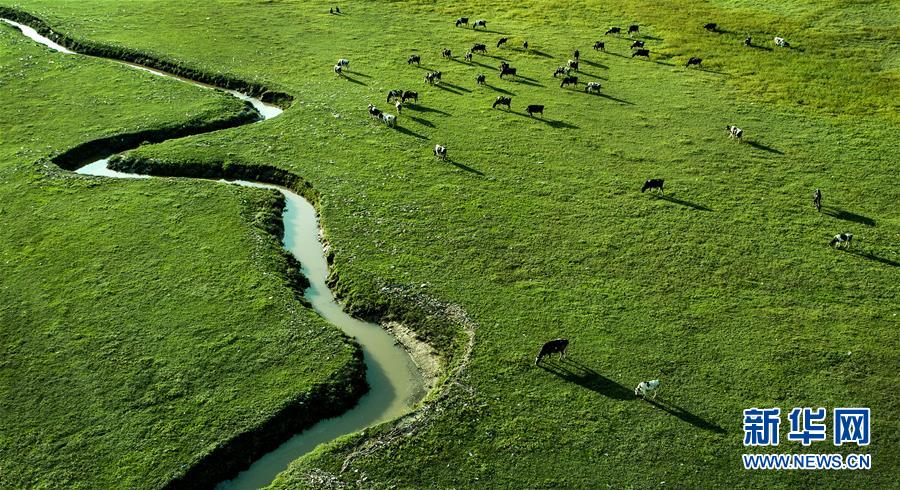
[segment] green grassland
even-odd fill
[[[337,285],[354,311],[369,312],[383,285],[413,286],[432,297],[461,306],[479,324],[472,359],[436,415],[407,437],[353,460],[346,473],[340,467],[363,437],[354,435],[297,462],[275,482],[282,487],[358,484],[409,487],[644,487],[757,488],[773,486],[891,487],[898,469],[898,400],[890,387],[897,382],[900,224],[897,213],[899,7],[895,2],[799,1],[530,2],[464,3],[342,3],[343,16],[310,2],[116,2],[92,0],[68,4],[42,0],[19,4],[72,36],[129,46],[203,69],[276,85],[296,98],[284,115],[263,123],[139,148],[130,157],[152,168],[188,174],[235,164],[286,169],[313,184],[333,255]],[[874,416],[871,472],[747,472],[740,468],[742,408],[871,406]],[[420,91],[420,104],[406,107],[394,131],[369,119],[365,109],[395,87]],[[601,82],[601,96],[560,88],[550,74],[578,48],[582,51],[581,81]],[[652,60],[630,59],[629,40],[606,37],[607,54],[589,49],[609,26],[639,23]],[[569,337],[571,363],[535,368],[532,359],[543,340]],[[630,392],[639,381],[654,378],[663,380],[659,405],[634,399]],[[826,242],[842,230],[854,233],[858,242],[850,253],[832,250]],[[775,34],[788,38],[795,50],[743,48],[745,33],[767,48]],[[666,178],[666,199],[639,193],[640,184],[649,177]],[[488,33],[453,27],[453,18],[488,18]],[[858,452],[825,443],[808,451],[790,442],[778,452]],[[488,43],[488,54],[465,64],[461,54],[476,41]],[[495,67],[506,58],[524,77],[499,81]],[[330,67],[339,56],[352,60],[346,79],[335,78]],[[440,87],[422,84],[425,67],[445,73]],[[729,140],[723,128],[730,123],[745,129],[745,144]],[[496,95],[512,95],[513,112],[489,108]],[[449,147],[450,162],[436,162],[430,151],[436,142]],[[532,103],[547,105],[544,119],[530,119],[522,109]],[[809,199],[814,188],[823,189],[825,208],[817,214]],[[704,71],[682,67],[688,56],[704,57]],[[422,69],[404,63],[411,52],[422,53]],[[715,21],[727,32],[713,35],[700,26]],[[500,35],[512,38],[507,49],[493,47]],[[454,61],[439,58],[443,47],[454,50]],[[488,74],[488,86],[474,84],[477,73]],[[429,323],[413,325],[428,337]]]
[[[279,217],[275,194],[216,184],[157,180],[123,181],[76,176],[37,161],[95,138],[151,128],[212,123],[245,109],[234,98],[100,60],[52,53],[5,24],[0,25],[0,79],[5,107],[0,120],[0,488],[40,488],[161,487],[240,434],[256,429],[324,383],[343,389],[356,352],[339,333],[300,303],[286,283],[288,267],[277,237],[269,233]]]

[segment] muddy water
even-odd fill
[[[339,417],[322,421],[292,438],[258,460],[232,480],[221,482],[216,488],[227,489],[259,488],[267,485],[295,459],[309,452],[320,444],[331,441],[336,438],[397,417],[406,413],[426,394],[425,380],[407,352],[400,347],[392,336],[378,325],[353,318],[346,314],[335,300],[326,283],[328,268],[322,245],[318,239],[319,231],[316,212],[313,206],[302,197],[287,189],[267,184],[243,181],[236,181],[229,184],[276,189],[284,195],[287,203],[283,216],[285,232],[284,245],[301,263],[303,273],[310,281],[310,287],[303,293],[317,313],[350,336],[355,338],[362,348],[367,369],[366,377],[371,391],[363,396],[356,407]],[[108,159],[102,159],[79,168],[76,173],[114,178],[149,178],[149,176],[118,172],[106,168]],[[250,102],[260,113],[264,120],[281,115],[282,109],[235,91],[225,91],[232,95]],[[4,19],[0,19],[21,29],[24,35],[55,50],[68,54],[74,53],[42,36],[29,27]],[[207,88],[216,88],[130,63],[124,64],[162,76],[170,77]]]

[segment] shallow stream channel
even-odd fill
[[[295,459],[334,439],[398,417],[410,411],[426,394],[426,382],[423,375],[408,353],[390,333],[377,324],[358,320],[345,313],[327,285],[328,266],[320,239],[316,209],[301,196],[285,188],[265,183],[242,181],[219,181],[226,185],[238,185],[278,190],[284,195],[287,204],[283,214],[284,228],[283,246],[302,264],[302,273],[309,279],[310,285],[304,292],[305,297],[319,315],[357,341],[362,349],[366,367],[366,379],[371,390],[361,398],[356,406],[339,417],[323,420],[293,437],[259,459],[231,480],[220,482],[216,489],[253,489],[266,486]],[[222,90],[242,100],[249,101],[260,114],[262,121],[279,116],[282,112],[281,108],[236,91],[223,89],[120,60],[110,60],[135,68],[209,89]],[[107,168],[109,156],[86,164],[75,171],[79,174],[114,178],[151,178],[145,175],[118,172]],[[1,20],[20,29],[24,35],[65,55],[86,56],[73,52],[43,36],[31,27],[5,19]]]

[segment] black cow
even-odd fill
[[[813,203],[817,210],[817,211],[821,212],[821,198],[822,198],[820,189],[816,189],[813,194]]]
[[[535,365],[538,365],[541,359],[546,356],[551,356],[552,354],[559,353],[559,359],[562,360],[566,353],[569,343],[568,339],[556,339],[547,342],[542,346],[535,360]]]
[[[497,105],[503,105],[507,106],[507,109],[510,110],[511,108],[511,97],[510,97],[501,96],[497,97],[492,105],[492,108],[496,108]]]
[[[708,23],[704,25],[704,29],[713,32],[717,31],[718,27],[716,23]]]
[[[578,81],[578,77],[572,76],[566,76],[568,77],[564,77],[562,81],[560,86],[561,88],[571,84],[576,86],[577,88]]]
[[[574,60],[578,61],[580,57],[580,51],[576,49],[573,54],[573,56]]]
[[[638,33],[639,31],[639,26],[637,25],[630,25],[628,29],[628,33],[629,35]]]
[[[835,236],[830,242],[830,246],[834,247],[843,245],[844,248],[850,248],[852,244],[853,235],[849,233],[841,233]]]
[[[523,42],[523,48],[524,50],[528,50],[529,46],[529,44],[527,40]]]
[[[482,54],[486,54],[486,45],[484,44],[475,44],[471,49],[470,51],[474,53],[475,52],[481,52]]]
[[[420,65],[420,55],[418,55],[414,54],[409,57],[407,61],[408,64],[412,64],[414,63],[418,65],[416,66]]]
[[[508,38],[504,37],[499,39],[496,46],[499,48],[501,45],[505,44],[508,40]]]
[[[517,76],[517,68],[507,67],[502,69],[501,68],[500,77],[502,79],[504,75],[508,75]]]
[[[617,27],[612,27],[604,34],[608,35],[613,34],[620,35],[621,31],[621,28]]]
[[[593,49],[602,51],[605,50],[605,43],[601,41],[596,41],[593,46]]]
[[[637,50],[633,52],[632,57],[633,58],[637,56],[643,56],[649,58],[650,54],[649,50],[647,49],[637,49]]]
[[[482,27],[482,28],[486,29],[486,20],[476,20],[473,25],[473,30],[478,27]]]
[[[660,193],[663,193],[664,179],[648,179],[642,187],[641,192],[645,192],[646,190],[659,189]]]
[[[472,57],[473,55],[471,51],[470,51],[465,54],[464,58],[466,62],[470,62],[472,61]]]
[[[401,97],[401,100],[404,104],[407,100],[411,99],[417,102],[418,96],[417,92],[413,91],[404,91]]]
[[[456,27],[458,27],[461,25],[468,25],[469,21],[469,19],[465,17],[461,17],[456,20]]]
[[[752,46],[752,38],[748,36],[744,41],[744,45],[750,47],[748,46]]]
[[[444,48],[442,51],[442,57],[446,58],[450,58],[452,57],[451,50],[449,49]]]
[[[390,90],[387,95],[386,103],[390,103],[393,98],[400,98],[402,99],[403,94],[403,90]]]
[[[478,74],[476,77],[476,83],[482,85],[484,85],[486,82],[486,76],[483,74]]]
[[[532,116],[536,113],[540,113],[542,116],[544,111],[544,106],[542,105],[528,105],[526,109],[526,112],[531,116]]]
[[[634,41],[631,46],[631,49],[639,48],[643,48],[644,46],[644,41],[636,40],[638,41]]]
[[[382,114],[382,111],[378,109],[373,105],[369,103],[368,108],[369,115],[375,118],[381,118]]]
[[[509,63],[505,61],[501,61],[500,65],[499,66],[500,71],[502,71],[510,67]]]
[[[702,59],[697,57],[691,57],[687,62],[685,66],[688,67],[692,65],[696,65],[699,69],[701,67]]]
[[[568,60],[567,63],[567,68],[569,68],[576,71],[579,71],[579,61],[575,60]]]

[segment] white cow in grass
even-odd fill
[[[382,121],[383,121],[385,125],[392,128],[396,126],[396,116],[391,114],[386,113],[382,113],[381,115]]]
[[[642,396],[646,398],[647,396],[652,394],[652,398],[656,399],[655,398],[661,382],[657,379],[645,382],[641,382],[635,389],[635,396]]]

